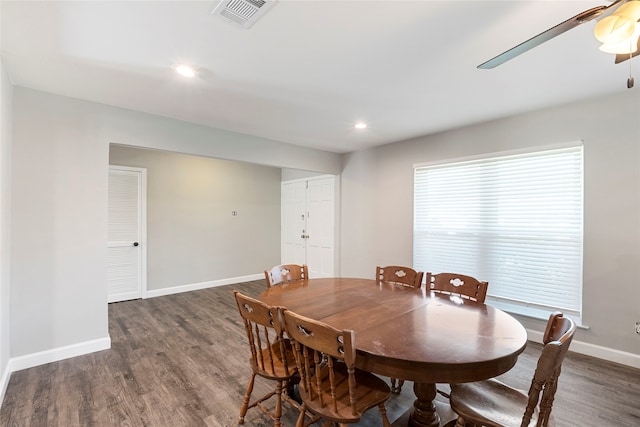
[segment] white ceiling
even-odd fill
[[[538,33],[590,7],[608,3],[604,1],[330,1],[281,0],[250,29],[241,28],[211,14],[218,1],[67,1],[2,1],[2,56],[11,79],[17,85],[309,147],[336,152],[348,152],[544,107],[625,90],[630,62],[614,65],[613,55],[600,52],[593,34],[594,21],[578,27],[494,69],[478,70],[475,66]],[[182,61],[198,67],[198,77],[187,81],[171,69]],[[370,125],[365,131],[356,131],[352,125],[362,119]],[[637,81],[639,65],[633,61]]]

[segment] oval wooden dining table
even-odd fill
[[[516,319],[504,312],[491,306],[459,298],[414,288],[358,278],[319,278],[292,282],[271,287],[262,293],[259,299],[270,305],[284,307],[305,316],[324,322],[337,328],[354,330],[357,351],[356,366],[361,369],[388,377],[413,381],[416,398],[408,422],[411,427],[435,427],[440,425],[440,418],[435,406],[436,383],[459,383],[488,379],[504,373],[513,367],[526,346],[527,336],[525,329]]]

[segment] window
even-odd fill
[[[573,146],[495,157],[416,166],[414,173],[414,266],[421,271],[458,273],[470,275],[489,282],[487,302],[511,312],[547,319],[550,311],[559,310],[579,321],[581,316],[582,276],[583,146]]]

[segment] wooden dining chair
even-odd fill
[[[287,389],[297,372],[295,361],[289,340],[284,338],[279,319],[277,309],[257,300],[242,294],[234,289],[235,300],[244,323],[250,349],[250,364],[252,373],[242,402],[238,424],[243,424],[246,413],[250,408],[257,407],[274,421],[274,426],[281,426],[280,420],[282,412],[282,402],[286,401],[297,409],[301,409],[300,405],[287,395]],[[251,402],[251,396],[254,386],[256,375],[275,382],[275,388],[263,396]],[[275,395],[275,408],[271,409],[266,406],[265,402]]]
[[[439,293],[454,295],[482,303],[485,302],[488,286],[488,282],[480,281],[470,276],[452,273],[445,273],[433,274],[427,271],[426,276],[426,289]]]
[[[484,281],[480,281],[473,277],[465,275],[453,273],[445,273],[433,274],[427,271],[425,283],[427,291],[431,291],[437,293],[456,296],[481,303],[485,302],[488,286],[488,282]],[[449,394],[438,388],[438,393],[448,398]]]
[[[395,283],[416,288],[421,288],[424,273],[414,270],[413,268],[401,266],[386,266],[384,267],[376,266],[376,280],[380,282],[388,282]]]
[[[554,426],[555,422],[551,416],[552,407],[562,364],[576,329],[576,325],[574,321],[557,312],[551,314],[543,338],[543,348],[528,392],[517,390],[495,379],[471,383],[453,384],[450,396],[451,408],[459,415],[455,427],[474,426],[505,427],[514,427],[534,425],[538,427]]]
[[[294,264],[284,264],[273,267],[271,270],[264,270],[265,278],[268,288],[272,286],[297,280],[309,279],[307,264],[300,265]]]
[[[424,273],[413,269],[413,268],[401,266],[386,266],[384,267],[376,266],[376,280],[379,282],[388,282],[395,283],[419,289],[422,285],[422,281]],[[400,393],[405,380],[398,380],[394,378],[390,378],[391,384],[391,391],[394,393]]]
[[[336,423],[342,425],[358,422],[365,411],[378,406],[384,427],[391,426],[386,414],[385,401],[390,397],[390,388],[382,379],[371,373],[355,368],[356,352],[354,330],[339,330],[319,321],[313,320],[284,309],[282,315],[285,332],[291,339],[300,378],[299,391],[302,402],[302,406],[296,427],[303,427],[307,410],[325,420],[325,425]]]

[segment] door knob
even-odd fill
[[[310,238],[309,237],[309,235],[302,234],[301,237],[301,238],[306,239]]]
[[[133,245],[135,247],[139,246],[139,243],[138,242],[134,242]]]

